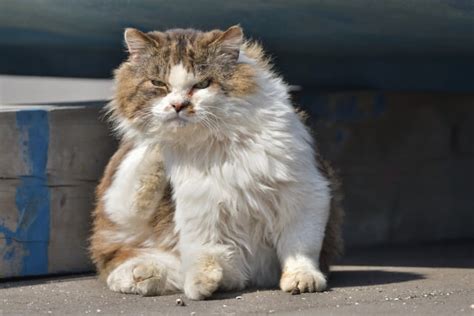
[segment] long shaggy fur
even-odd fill
[[[250,286],[264,287],[280,285],[282,290],[290,292],[321,291],[325,289],[330,264],[342,251],[340,228],[342,213],[338,182],[331,167],[319,157],[311,134],[292,106],[286,85],[273,71],[260,46],[244,40],[241,28],[236,26],[224,31],[175,30],[145,33],[132,29],[126,30],[125,37],[130,56],[116,71],[116,95],[109,105],[110,117],[122,139],[119,151],[112,157],[97,191],[97,206],[94,212],[94,225],[90,250],[99,273],[112,291],[147,295],[158,295],[183,291],[190,299],[205,299],[218,289],[227,290],[240,289]]]

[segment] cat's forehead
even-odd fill
[[[171,70],[179,68],[178,72],[182,72],[183,68],[189,73],[196,74],[205,71],[208,59],[208,48],[210,43],[224,32],[216,30],[208,32],[203,32],[192,29],[174,29],[164,32],[153,31],[146,34],[159,43],[158,50],[152,61],[155,65],[155,69],[165,76],[171,76]]]
[[[203,32],[192,29],[176,29],[163,32],[151,32],[147,34],[159,43],[159,51],[157,56],[162,58],[162,64],[167,64],[169,68],[175,65],[181,64],[190,71],[194,71],[194,67],[196,63],[203,62],[206,56],[208,44],[216,36],[216,32]]]

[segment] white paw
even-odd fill
[[[286,292],[290,292],[293,294],[297,294],[305,292],[320,292],[326,290],[326,279],[324,275],[319,271],[310,267],[305,269],[299,269],[292,271],[285,271],[282,275],[280,282],[280,286],[282,290]]]
[[[187,297],[193,300],[201,300],[210,297],[219,287],[223,277],[223,269],[215,259],[211,257],[208,257],[199,261],[189,272],[187,270],[184,287],[184,291]]]
[[[123,263],[112,271],[107,278],[107,286],[113,291],[124,293],[139,294],[145,296],[151,296],[163,294],[166,284],[166,272],[165,267],[160,265],[153,261],[141,260],[136,260],[132,259]]]

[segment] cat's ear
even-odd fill
[[[231,54],[233,58],[238,59],[239,55],[240,48],[243,42],[244,37],[242,28],[238,25],[234,25],[229,28],[217,38],[214,42],[215,44],[219,45],[221,49],[227,53]]]
[[[128,51],[132,60],[136,59],[140,55],[147,51],[150,48],[156,46],[156,42],[146,34],[136,29],[132,28],[127,28],[124,33],[124,39],[127,46]]]

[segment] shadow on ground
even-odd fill
[[[361,266],[377,266],[408,267],[425,267],[456,268],[474,268],[474,240],[456,240],[447,242],[433,244],[431,243],[419,245],[409,245],[384,247],[376,247],[353,249],[348,250],[346,254],[338,264],[340,265]]]
[[[365,286],[380,285],[405,282],[415,280],[419,280],[425,278],[422,274],[407,272],[386,271],[380,270],[349,270],[345,271],[336,271],[331,274],[329,282],[330,288],[350,287]]]
[[[45,276],[23,277],[19,277],[4,279],[0,279],[0,289],[5,289],[17,287],[21,287],[37,285],[53,283],[58,283],[71,281],[76,280],[92,279],[96,279],[95,273],[81,273],[83,274],[67,275],[62,275]]]

